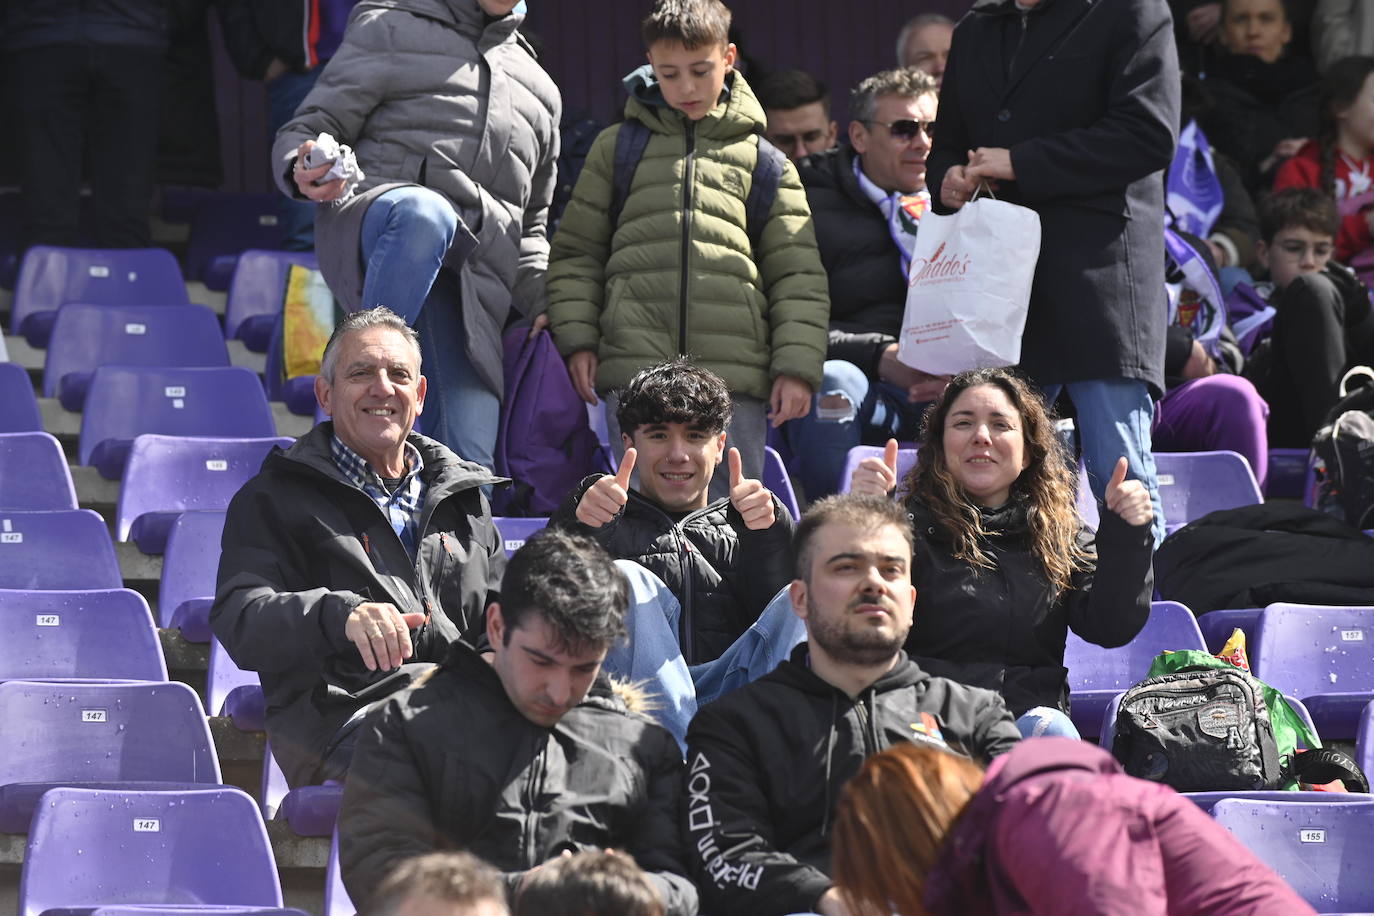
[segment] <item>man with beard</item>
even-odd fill
[[[798,578],[789,586],[793,611],[804,621],[809,639],[772,673],[702,708],[688,730],[686,833],[703,909],[721,916],[765,916],[812,911],[828,916],[849,916],[829,876],[829,826],[841,788],[869,755],[903,742],[928,742],[984,763],[1012,747],[1019,737],[1010,713],[997,693],[925,674],[901,649],[911,625],[915,591],[911,583],[912,536],[907,515],[895,502],[870,496],[846,495],[819,500],[799,523],[794,542]]]

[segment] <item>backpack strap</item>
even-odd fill
[[[1338,779],[1342,780],[1349,792],[1364,793],[1370,791],[1367,778],[1358,765],[1350,756],[1333,748],[1324,747],[1305,750],[1301,753],[1294,754],[1285,774],[1306,785],[1323,785]]]
[[[777,147],[760,135],[758,139],[757,157],[746,202],[746,229],[753,252],[757,252],[763,228],[766,224],[778,191],[787,158]]]
[[[627,118],[621,125],[617,133],[613,164],[612,194],[608,215],[612,228],[617,227],[636,170],[650,139],[651,132],[642,122],[634,118]]]

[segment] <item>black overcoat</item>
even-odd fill
[[[942,180],[949,167],[966,163],[968,151],[982,146],[1009,148],[1017,181],[1002,183],[998,198],[1035,209],[1041,217],[1042,243],[1023,342],[1022,366],[1040,385],[1119,377],[1144,379],[1157,396],[1162,391],[1166,309],[1164,279],[1162,170],[1168,166],[1175,148],[1180,102],[1180,82],[1170,14],[1165,0],[1042,0],[1022,20],[1012,0],[980,0],[955,29],[949,65],[944,77],[927,179],[938,213]]]

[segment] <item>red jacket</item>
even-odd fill
[[[1351,181],[1352,170],[1345,156],[1337,156],[1334,163],[1337,203],[1342,214],[1340,228],[1335,241],[1337,260],[1348,264],[1353,256],[1374,245],[1374,240],[1363,208],[1374,206],[1374,183],[1359,181],[1361,172],[1355,171],[1356,182]],[[1320,145],[1315,141],[1309,141],[1292,157],[1282,164],[1275,178],[1274,188],[1275,192],[1290,188],[1320,188],[1321,156]],[[1374,157],[1369,157],[1358,164],[1364,168],[1364,174],[1374,178]]]
[[[1165,786],[1126,776],[1110,753],[1084,742],[1061,738],[1038,738],[1025,741],[991,763],[984,783],[953,832],[927,884],[926,903],[931,913],[967,916],[1026,914],[1110,914],[1116,916],[1299,916],[1316,913],[1286,883],[1192,802]]]

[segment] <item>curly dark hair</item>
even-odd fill
[[[501,612],[506,624],[504,642],[509,645],[510,635],[531,615],[541,616],[556,634],[560,650],[577,651],[590,647],[608,647],[626,633],[624,619],[629,605],[629,584],[609,554],[592,538],[547,527],[530,537],[508,562],[502,582]]]
[[[732,404],[728,387],[716,374],[692,362],[689,357],[679,357],[670,361],[641,370],[618,393],[617,421],[623,434],[630,435],[639,427],[653,424],[680,423],[714,434],[725,430],[732,417]]]
[[[1028,383],[1012,370],[997,368],[964,371],[953,378],[938,401],[926,411],[916,464],[905,480],[909,500],[924,505],[952,538],[955,556],[978,567],[991,568],[995,565],[985,550],[985,534],[979,509],[968,499],[949,468],[943,442],[946,420],[955,402],[967,389],[987,385],[1001,389],[1021,417],[1025,451],[1029,464],[1011,485],[1012,498],[1024,501],[1032,540],[1032,551],[1041,564],[1047,581],[1059,592],[1069,587],[1073,573],[1087,567],[1089,559],[1077,542],[1080,525],[1075,503],[1076,475],[1055,432],[1053,415]]]

